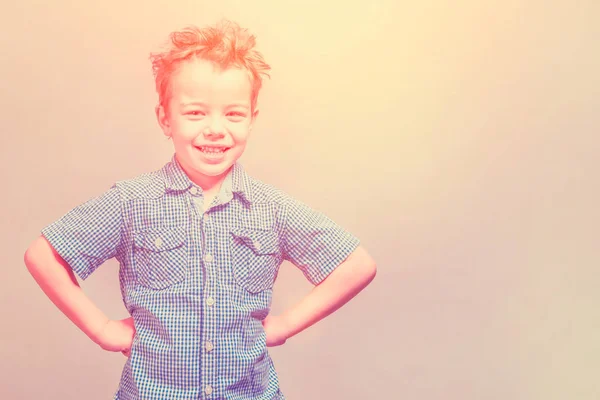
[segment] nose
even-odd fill
[[[224,135],[224,127],[219,118],[211,118],[210,122],[209,123],[206,127],[203,132],[205,136],[220,136]]]

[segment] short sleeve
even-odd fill
[[[313,285],[318,285],[359,246],[360,240],[321,212],[315,210],[298,200],[288,196],[287,200],[284,226],[282,233],[283,258],[291,262],[299,268]]]
[[[84,280],[95,271],[97,267],[109,259],[115,257],[121,238],[121,228],[122,224],[121,203],[119,191],[116,184],[102,194],[72,209],[58,220],[45,227],[41,232],[55,250],[68,264],[79,277]]]

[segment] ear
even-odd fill
[[[165,108],[161,105],[160,104],[156,106],[155,111],[158,123],[163,131],[164,135],[168,137],[172,136],[171,135],[171,129],[169,120]]]
[[[249,130],[251,130],[257,117],[259,113],[259,109],[255,109],[252,113],[251,120],[249,128]]]

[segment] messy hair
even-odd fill
[[[254,49],[255,43],[255,36],[248,33],[247,29],[243,29],[236,23],[227,20],[223,20],[214,26],[205,27],[201,29],[193,25],[171,33],[163,51],[150,54],[157,93],[159,97],[159,104],[167,110],[167,104],[171,94],[170,78],[177,69],[180,63],[195,57],[212,62],[223,70],[232,67],[246,69],[250,76],[252,86],[251,101],[252,110],[254,110],[262,83],[262,75],[269,77],[270,66],[266,64],[261,53]]]

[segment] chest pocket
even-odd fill
[[[231,231],[231,236],[230,249],[232,260],[233,273],[236,283],[247,291],[253,293],[257,293],[272,288],[276,277],[278,267],[281,263],[280,253],[278,239],[278,235],[274,232],[266,230],[258,230],[239,228]]]
[[[173,228],[165,228],[151,229],[141,232],[134,233],[134,267],[137,278],[137,282],[141,285],[153,289],[163,289],[181,281],[185,278],[188,268],[188,257],[186,241],[186,230],[183,226]]]

